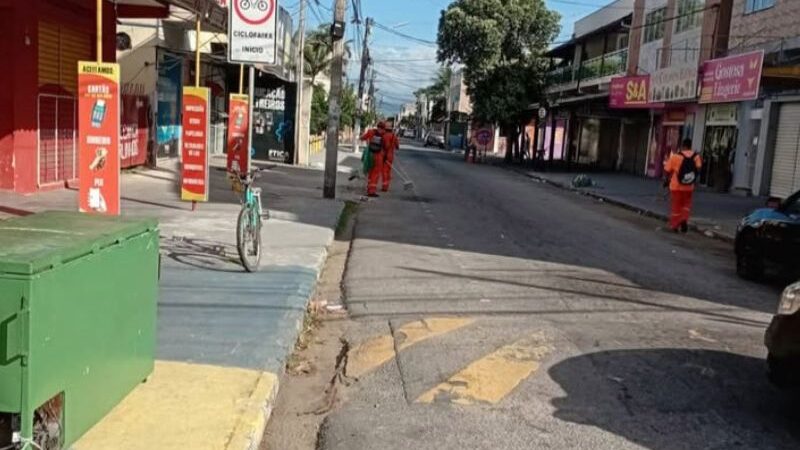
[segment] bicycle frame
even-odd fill
[[[245,206],[249,208],[255,208],[257,214],[253,215],[252,217],[254,221],[260,221],[262,215],[261,188],[253,188],[247,185],[243,197],[243,201]],[[258,224],[254,222],[250,225],[257,226]]]

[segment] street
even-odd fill
[[[414,190],[402,191],[402,181],[394,179],[392,192],[361,206],[343,283],[344,297],[349,314],[344,333],[350,348],[346,371],[352,382],[340,392],[339,406],[324,420],[317,438],[318,449],[417,449],[642,448],[797,448],[800,443],[796,397],[773,388],[766,379],[763,333],[776,306],[781,286],[749,283],[736,278],[730,245],[692,233],[685,236],[662,232],[657,221],[543,184],[497,166],[465,164],[460,155],[406,146],[396,159],[414,182]]]

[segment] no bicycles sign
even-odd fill
[[[276,21],[277,0],[231,0],[229,8],[229,22],[228,33],[229,61],[242,63],[276,64]]]

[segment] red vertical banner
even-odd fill
[[[249,170],[250,151],[249,134],[249,99],[248,95],[231,94],[229,100],[229,109],[227,137],[227,169],[229,172],[244,173]]]
[[[82,61],[78,63],[78,92],[79,178],[79,208],[81,212],[114,215],[120,214],[120,156],[119,152],[120,132],[120,93],[119,89],[120,73],[119,65],[110,63],[86,62]]]
[[[210,96],[208,88],[183,87],[182,140],[182,168],[181,199],[187,201],[208,201],[208,183],[209,177],[208,140],[209,118],[209,100]]]

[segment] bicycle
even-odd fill
[[[262,253],[261,231],[263,218],[269,219],[269,214],[263,212],[261,197],[261,188],[252,186],[262,169],[254,169],[243,175],[238,172],[232,172],[233,190],[240,193],[242,206],[237,219],[236,235],[237,249],[243,266],[247,272],[254,272],[258,270]]]

